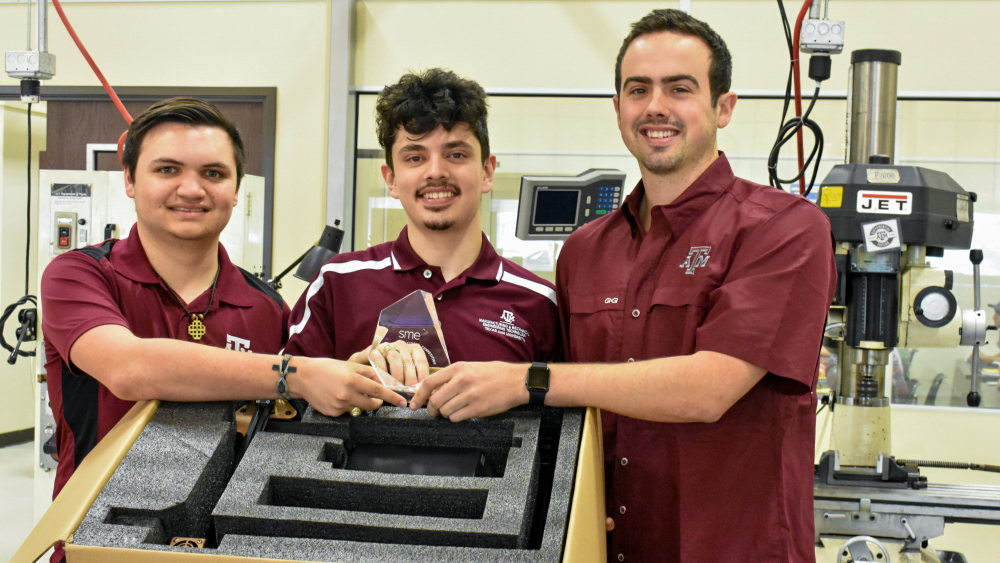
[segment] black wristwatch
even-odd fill
[[[528,370],[525,384],[529,393],[529,404],[536,405],[543,405],[546,394],[549,388],[550,375],[550,371],[546,363],[542,362],[533,362]]]

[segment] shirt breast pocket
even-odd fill
[[[607,291],[602,293],[570,297],[569,304],[570,317],[569,324],[570,361],[581,362],[597,362],[620,361],[622,333],[622,325],[624,300],[618,292]]]
[[[708,288],[692,286],[659,287],[652,295],[649,313],[649,324],[646,331],[647,346],[646,347],[647,357],[661,357],[692,354],[696,349],[696,330],[704,322],[709,306]]]

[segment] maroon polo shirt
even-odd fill
[[[128,237],[65,253],[54,258],[43,273],[41,291],[47,374],[50,402],[57,425],[56,441],[60,457],[53,496],[57,495],[81,461],[135,403],[116,398],[104,385],[69,362],[69,352],[78,338],[93,327],[112,324],[124,326],[139,338],[166,338],[191,341],[187,331],[189,319],[161,281],[148,261],[134,226]],[[256,277],[234,265],[220,243],[219,250],[220,270],[215,298],[204,320],[207,331],[199,344],[248,352],[277,353],[285,342],[289,310],[277,293]],[[189,311],[201,313],[208,307],[210,289],[188,304]]]
[[[616,520],[609,544],[610,560],[644,562],[814,561],[813,472],[816,398],[814,388],[821,339],[836,280],[829,221],[819,208],[803,198],[734,177],[725,155],[721,156],[671,204],[653,208],[650,230],[646,233],[638,220],[644,189],[641,181],[620,209],[580,229],[568,239],[558,260],[557,285],[568,359],[574,362],[624,362],[713,351],[736,357],[768,370],[764,378],[715,423],[672,424],[640,420],[604,412],[603,421],[608,515]]]
[[[499,256],[484,235],[480,253],[473,265],[451,281],[445,283],[440,268],[426,264],[411,248],[405,227],[397,239],[360,251],[338,255],[324,265],[293,309],[286,353],[343,360],[371,345],[380,314],[383,309],[416,290],[423,290],[433,295],[451,362],[495,360],[513,362],[551,361],[561,357],[562,347],[559,341],[559,323],[554,290],[551,284],[512,262]]]

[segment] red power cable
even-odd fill
[[[795,55],[793,59],[793,73],[796,117],[802,118],[802,101],[800,79],[800,67],[799,48],[800,32],[803,21],[811,5],[813,0],[805,0],[799,13],[794,28],[793,47]],[[804,175],[804,158],[803,135],[802,130],[800,127],[797,132],[797,142],[798,170],[801,171],[798,175],[800,182],[800,194],[802,191],[802,178]],[[56,2],[59,0],[52,0]]]
[[[80,51],[96,75],[116,107],[128,124],[132,123],[133,119],[90,55],[79,38],[62,9],[61,4],[59,0],[52,0],[54,6],[61,20]],[[127,129],[120,137],[118,141],[118,156],[120,161],[122,156],[124,141],[127,134]]]

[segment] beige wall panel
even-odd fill
[[[359,2],[356,69],[356,85],[382,85],[396,81],[406,70],[442,66],[474,79],[488,87],[565,88],[613,88],[613,69],[615,57],[630,23],[654,7],[678,7],[678,2],[495,1],[477,2],[442,1],[389,1]]]
[[[6,307],[24,296],[25,270],[25,228],[27,132],[27,106],[19,102],[0,103],[0,228],[0,307]],[[3,384],[3,406],[0,410],[0,434],[33,427],[35,385],[34,381],[33,358],[22,357],[12,366],[5,361],[9,353],[0,349],[3,360],[0,364],[0,380]],[[37,211],[38,152],[45,149],[46,135],[44,107],[33,105],[32,110],[32,206]],[[16,342],[15,331],[18,324],[15,312],[7,321],[4,333],[7,342],[12,345]],[[37,251],[37,222],[32,222],[32,252]],[[35,270],[32,266],[30,273],[29,286],[33,292],[36,286]],[[33,350],[38,343],[27,343],[22,346],[25,351]],[[30,303],[22,308],[33,307]]]
[[[612,88],[614,59],[630,24],[654,8],[677,7],[679,2],[543,1],[398,1],[359,1],[356,85],[380,85],[394,81],[406,70],[444,65],[489,87],[554,88]],[[847,21],[845,54],[835,56],[828,88],[845,91],[850,51],[862,48],[885,48],[901,50],[904,58],[898,85],[900,90],[963,91],[1000,91],[1000,64],[995,57],[970,57],[968,50],[973,44],[978,53],[1000,53],[1000,37],[991,30],[1000,15],[1000,3],[984,0],[832,0],[829,17]],[[775,1],[768,0],[690,0],[692,14],[709,22],[726,40],[735,57],[734,88],[744,90],[783,89],[787,72],[787,50]],[[794,22],[801,2],[785,1],[790,20]],[[918,31],[933,25],[933,36]]]
[[[318,238],[324,223],[326,179],[328,8],[324,1],[219,2],[66,3],[67,16],[112,86],[278,87],[277,108],[273,258],[273,272],[278,273]],[[49,51],[57,55],[57,75],[48,84],[55,86],[100,86],[98,81],[61,24],[53,7],[49,9]],[[25,8],[24,4],[1,4],[0,9],[0,51],[25,49]],[[293,304],[306,284],[288,276],[282,294]],[[4,75],[0,76],[0,85],[13,86],[18,83]]]

